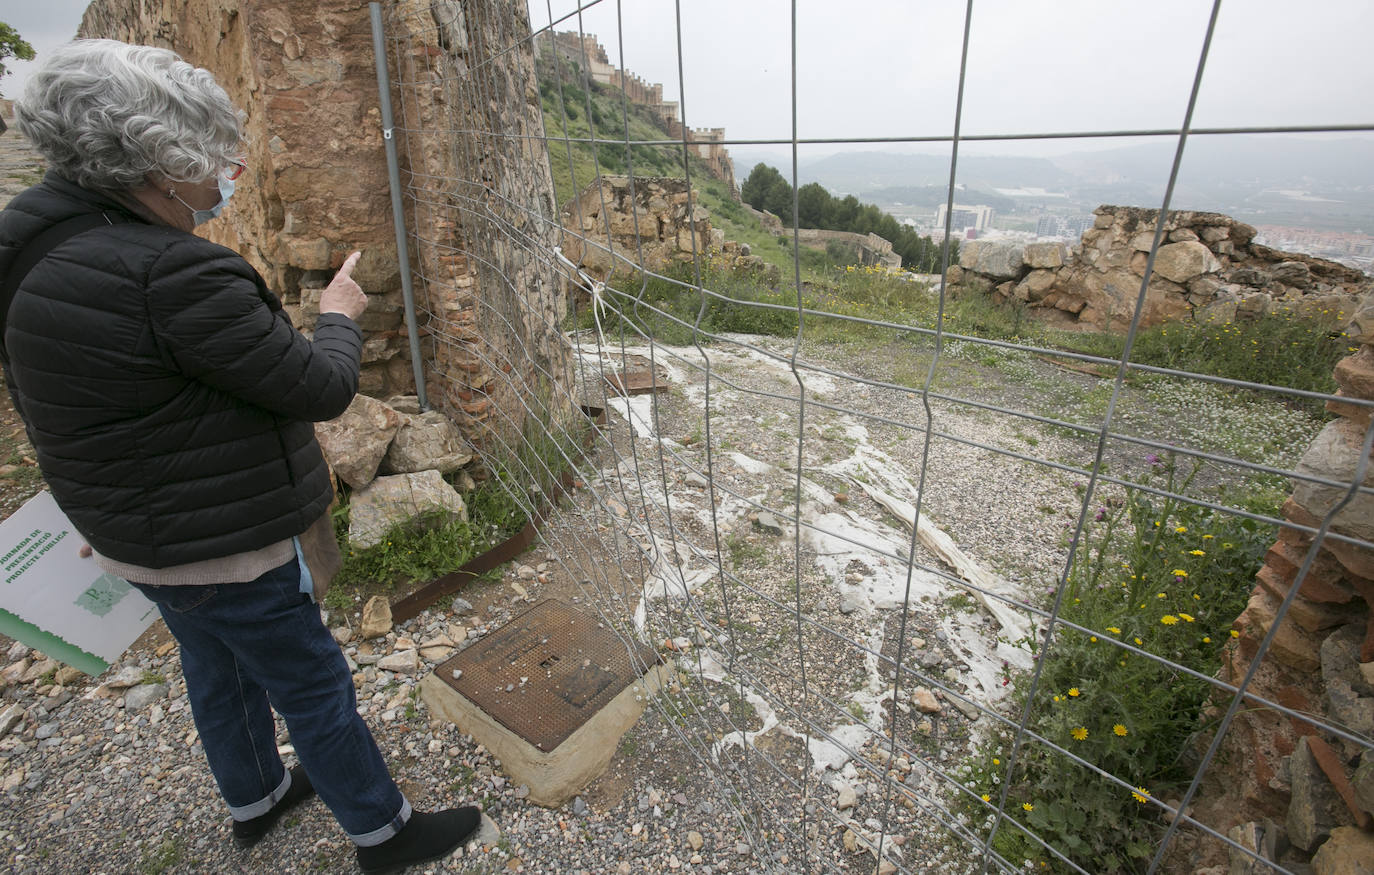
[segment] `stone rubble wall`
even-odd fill
[[[1374,752],[1310,723],[1249,701],[1236,717],[1197,800],[1194,816],[1262,855],[1293,870],[1336,875],[1350,859],[1374,860]],[[1260,641],[1279,623],[1271,647],[1260,662],[1249,692],[1374,742],[1374,548],[1325,539],[1283,620],[1275,620],[1282,600],[1290,593],[1314,540],[1310,534],[1285,526],[1269,551],[1245,610],[1235,621],[1220,679],[1237,686],[1255,664]],[[1302,474],[1348,484],[1353,481],[1372,408],[1335,400],[1327,408],[1338,417],[1325,426],[1295,469]],[[1337,364],[1334,375],[1343,397],[1374,401],[1374,329],[1362,318],[1357,352]],[[1298,481],[1282,512],[1287,520],[1314,530],[1345,495],[1347,488]],[[1374,496],[1358,494],[1334,519],[1329,532],[1374,542]],[[1230,872],[1269,871],[1265,865],[1245,861],[1233,851]],[[1230,696],[1217,695],[1218,705],[1204,720],[1219,719]],[[1373,466],[1363,484],[1374,487]]]
[[[578,268],[602,282],[635,270],[639,266],[658,273],[676,263],[690,263],[695,253],[704,263],[709,259],[723,259],[726,267],[756,275],[769,287],[777,284],[781,275],[776,267],[749,253],[749,246],[725,240],[722,230],[711,227],[711,216],[684,179],[659,177],[634,177],[633,184],[628,176],[601,176],[562,208],[563,252]]]
[[[1253,242],[1255,228],[1222,214],[1188,211],[1169,212],[1143,307],[1141,327],[1186,320],[1229,322],[1283,309],[1344,327],[1374,287],[1374,279],[1344,265],[1306,255],[1279,251]],[[1063,327],[1121,331],[1129,327],[1158,221],[1159,210],[1101,205],[1095,212],[1095,224],[1071,250],[1060,243],[1024,244],[991,240],[966,242],[961,248],[959,269],[951,269],[949,280],[956,293],[990,293],[999,300],[1024,302],[1029,311]]]
[[[429,315],[423,345],[429,402],[452,417],[474,447],[510,459],[528,431],[557,430],[571,417],[571,353],[560,329],[566,316],[566,280],[550,255],[560,238],[553,186],[543,145],[543,122],[531,40],[527,6],[508,0],[397,0],[388,9],[387,31],[403,50],[397,81],[421,83],[405,94],[411,116],[400,149],[412,162],[402,173],[402,187],[419,193],[408,205],[411,226],[420,229],[413,246],[420,305]]]
[[[817,229],[798,229],[796,233],[799,245],[820,249],[825,249],[828,242],[835,241],[854,247],[858,258],[858,263],[864,266],[880,266],[888,270],[897,271],[901,269],[901,256],[893,251],[891,242],[874,233],[861,234],[852,232]],[[785,239],[790,239],[791,231],[784,231],[781,236]]]
[[[467,439],[479,448],[512,447],[530,414],[549,420],[567,415],[552,399],[568,396],[569,358],[558,327],[563,317],[564,286],[546,255],[559,239],[552,185],[540,141],[544,133],[530,49],[502,51],[530,31],[525,6],[505,0],[398,0],[387,5],[389,34],[405,55],[392,81],[410,84],[404,103],[393,93],[398,125],[413,132],[398,148],[411,189],[432,189],[408,205],[408,225],[416,234],[412,258],[430,403],[454,419]],[[308,334],[317,316],[320,293],[350,250],[364,252],[353,276],[371,297],[360,323],[365,335],[360,392],[380,398],[415,391],[402,299],[367,2],[360,0],[246,0],[95,0],[84,16],[80,35],[164,46],[212,72],[246,116],[248,171],[224,217],[206,226],[206,236],[244,254],[278,294],[298,327]],[[483,132],[454,139],[450,130]]]

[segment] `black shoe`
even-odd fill
[[[285,812],[313,794],[314,789],[303,767],[298,765],[290,770],[291,782],[284,796],[264,814],[246,821],[232,820],[233,841],[238,848],[245,849],[253,846],[266,835]]]
[[[357,860],[362,871],[370,875],[397,871],[411,865],[437,860],[446,856],[476,836],[481,820],[480,808],[472,807],[461,807],[432,813],[415,812],[398,833],[389,839],[375,846],[357,848]]]

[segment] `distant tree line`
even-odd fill
[[[938,272],[941,264],[941,246],[929,237],[923,237],[874,205],[861,203],[852,195],[837,199],[818,183],[809,183],[796,190],[798,226],[803,228],[844,231],[862,234],[873,233],[889,241],[907,269],[925,272]],[[742,200],[757,209],[774,213],[790,228],[793,217],[793,188],[777,169],[760,162],[752,170],[741,189]],[[952,244],[951,261],[957,262],[957,244]]]

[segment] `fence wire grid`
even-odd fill
[[[794,193],[775,293],[742,294],[715,241],[694,232],[676,268],[654,267],[644,250],[615,243],[603,175],[626,177],[635,240],[653,238],[633,191],[667,175],[685,179],[686,215],[697,216],[694,187],[710,181],[689,134],[643,137],[642,114],[622,91],[593,84],[590,60],[552,51],[554,33],[588,36],[583,16],[595,8],[621,24],[621,2],[533,3],[512,13],[490,0],[463,4],[386,4],[386,47],[396,100],[406,214],[430,396],[470,405],[474,381],[495,404],[462,409],[485,420],[483,453],[531,514],[561,472],[572,471],[578,488],[550,508],[542,538],[550,555],[579,586],[580,600],[630,646],[648,643],[674,661],[676,679],[650,702],[657,767],[677,768],[751,853],[737,864],[748,871],[1108,871],[1190,871],[1209,849],[1280,872],[1293,871],[1194,811],[1200,793],[1246,763],[1224,758],[1237,715],[1264,709],[1367,757],[1372,739],[1300,704],[1274,702],[1250,690],[1323,544],[1373,545],[1330,528],[1339,511],[1363,494],[1374,429],[1366,426],[1358,469],[1348,483],[1294,470],[1322,420],[1307,410],[1336,396],[1133,361],[1150,274],[1167,231],[1159,221],[1121,349],[1105,355],[983,334],[955,319],[945,279],[958,258],[946,242],[927,283],[841,269],[840,281],[902,284],[931,318],[856,310],[803,265]],[[797,4],[790,11],[792,128],[777,138],[723,141],[789,150],[788,183],[797,191],[799,154],[816,145],[940,143],[948,149],[945,240],[951,240],[962,142],[1163,138],[1175,146],[1161,203],[1139,205],[1168,212],[1190,137],[1374,130],[1366,124],[1192,127],[1221,3],[1212,3],[1177,128],[960,134],[974,3],[965,5],[954,110],[942,134],[879,138],[797,137]],[[1232,619],[1207,604],[1202,583],[1245,535],[1267,548],[1283,531],[1306,537],[1296,579],[1243,676],[1222,680]],[[1288,490],[1286,478],[1340,492],[1340,499],[1315,526],[1291,522],[1246,494]],[[1140,700],[1191,683],[1192,727],[1149,752]],[[1112,536],[1161,540],[1179,554],[1177,574],[1131,582],[1132,559]],[[546,170],[558,198],[502,183],[497,155],[513,154]],[[701,101],[683,87],[683,22],[691,3],[660,24],[676,33],[681,126]],[[789,330],[755,333],[716,328],[719,307],[761,324],[780,319]],[[1065,787],[1090,800],[1121,799],[1127,821],[1075,809]],[[1086,591],[1120,591],[1121,615],[1085,610]],[[664,391],[630,394],[626,374],[649,373]],[[514,94],[537,106],[533,120],[497,110]],[[474,326],[504,326],[505,343],[472,343]],[[439,103],[476,108],[455,126],[434,110]],[[604,408],[609,421],[589,434],[579,408]],[[1215,431],[1250,412],[1262,419],[1252,430]],[[634,69],[622,30],[613,67]],[[1079,681],[1062,686],[1066,659]]]

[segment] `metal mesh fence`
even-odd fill
[[[627,642],[649,643],[675,661],[677,680],[652,701],[671,747],[711,778],[702,788],[753,855],[745,868],[784,871],[1183,871],[1217,853],[1287,872],[1281,859],[1196,804],[1248,769],[1256,713],[1324,739],[1350,765],[1369,755],[1371,737],[1318,702],[1255,693],[1297,621],[1289,614],[1313,569],[1371,546],[1340,515],[1368,498],[1369,401],[1202,371],[1189,361],[1137,362],[1151,276],[1171,228],[1151,220],[1142,269],[1106,353],[1044,333],[996,331],[950,293],[951,244],[923,280],[866,267],[817,268],[803,253],[794,193],[777,278],[703,231],[694,186],[711,183],[708,151],[686,126],[696,100],[682,80],[686,5],[658,23],[676,35],[680,123],[652,137],[624,79],[596,82],[584,15],[620,29],[624,10],[612,1],[519,7],[493,2],[388,6],[387,62],[394,75],[407,213],[430,399],[478,434],[486,463],[532,514],[543,508],[559,475],[570,470],[577,488],[548,509],[544,543],[603,621]],[[1211,5],[1188,89],[1177,95],[1178,128],[961,134],[973,10],[966,6],[947,133],[901,137],[797,137],[798,4],[790,6],[792,129],[778,138],[730,142],[788,149],[793,192],[803,150],[846,143],[937,143],[947,148],[944,240],[950,240],[964,142],[1159,138],[1176,145],[1157,208],[1167,215],[1192,137],[1374,130],[1369,124],[1192,126],[1221,3]],[[1359,445],[1348,480],[1298,465],[1331,399],[1347,405]],[[1265,626],[1231,633],[1265,554],[1288,546],[1292,567]],[[1290,481],[1327,497],[1310,521],[1277,510]],[[685,217],[668,265],[655,261],[664,208]],[[618,29],[609,67],[625,71],[629,37]],[[591,428],[579,410],[603,408],[608,422]],[[1356,619],[1338,611],[1323,630]]]

